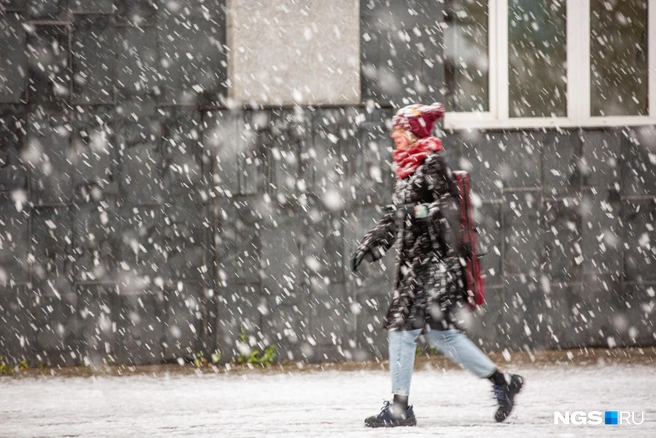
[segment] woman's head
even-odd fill
[[[392,135],[393,139],[398,128],[405,131],[416,138],[410,144],[421,138],[429,137],[432,132],[434,122],[444,116],[444,106],[438,102],[428,106],[419,104],[410,105],[403,108],[397,112],[393,119],[394,130]],[[395,137],[395,143],[398,149],[399,145]],[[413,140],[409,135],[408,140]]]

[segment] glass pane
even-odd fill
[[[445,81],[447,86],[446,101],[446,111],[468,112],[473,111],[489,111],[489,88],[488,21],[488,0],[446,0],[445,5],[447,27],[444,34],[445,42]]]
[[[567,53],[566,0],[509,0],[508,7],[509,105],[509,117],[563,117],[567,115]]]
[[[590,0],[590,23],[591,33],[590,44],[591,104],[591,116],[648,115],[647,4],[647,0]]]

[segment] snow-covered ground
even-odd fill
[[[608,366],[570,366],[528,367],[516,370],[526,377],[526,388],[519,397],[516,411],[504,424],[493,422],[494,407],[488,383],[459,370],[421,369],[414,374],[411,402],[415,407],[418,423],[416,428],[368,429],[363,426],[364,417],[377,413],[389,389],[388,373],[381,371],[345,371],[221,374],[113,377],[76,377],[0,378],[0,438],[40,437],[258,437],[262,436],[317,437],[422,437],[427,436],[492,438],[497,437],[656,437],[656,367],[641,365],[613,365]],[[644,412],[644,424],[637,426],[592,426],[554,425],[554,410],[563,411],[621,410]]]

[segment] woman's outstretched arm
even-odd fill
[[[352,258],[351,266],[354,272],[363,260],[372,261],[379,260],[391,248],[395,241],[397,229],[396,224],[396,209],[392,206],[383,217],[372,229],[368,231],[364,237],[359,243]]]

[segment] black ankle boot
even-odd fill
[[[509,383],[502,385],[493,385],[494,394],[499,406],[495,414],[495,420],[498,422],[503,422],[510,414],[514,406],[514,398],[520,391],[523,385],[524,381],[522,377],[518,375],[511,375]]]
[[[405,410],[399,406],[389,402],[390,401],[385,401],[383,407],[378,415],[369,417],[365,419],[365,426],[374,428],[383,427],[414,426],[416,425],[416,420],[412,406],[407,407]]]
[[[393,400],[393,404],[394,406],[398,406],[400,408],[404,411],[408,409],[409,405],[408,406],[409,397],[395,394]]]

